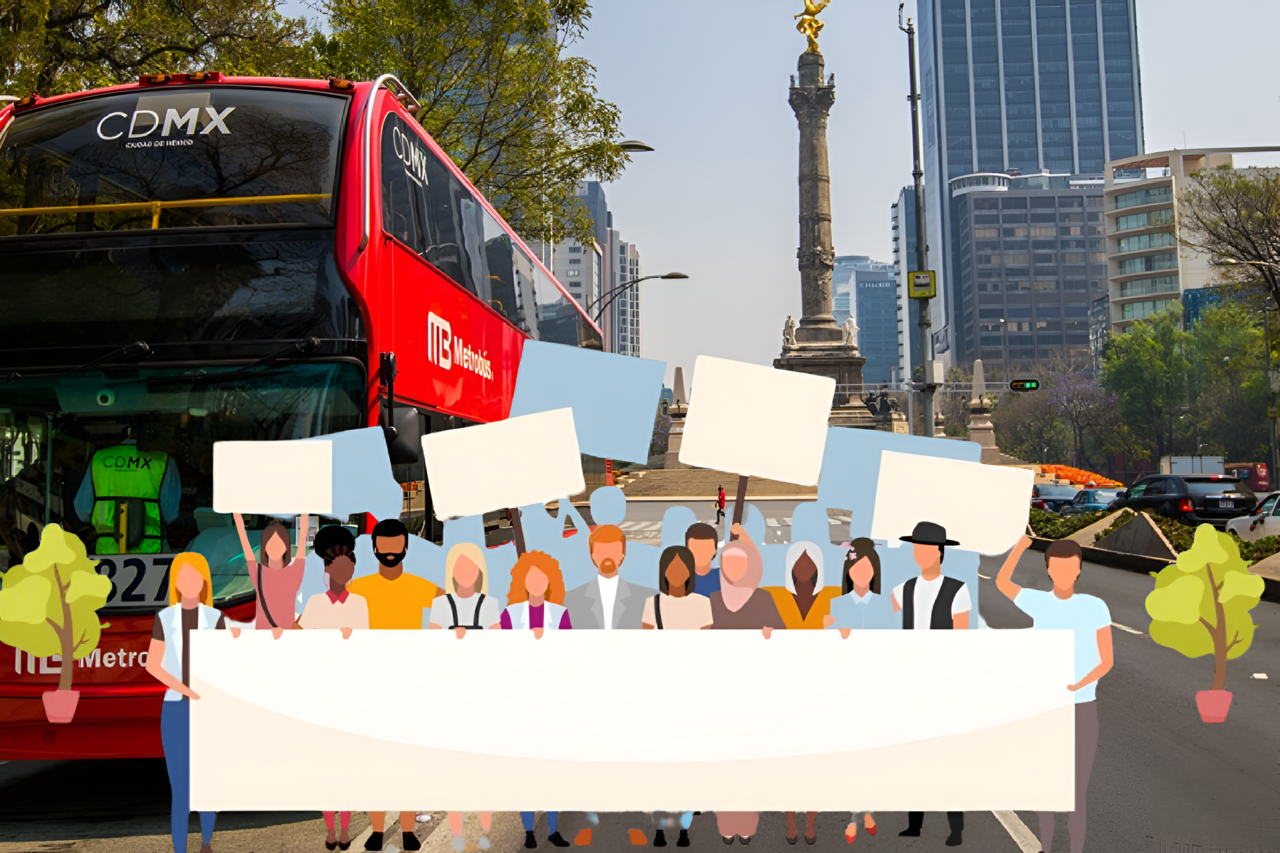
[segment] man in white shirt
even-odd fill
[[[566,593],[565,602],[574,629],[641,629],[645,600],[655,594],[656,590],[629,584],[617,575],[625,558],[626,540],[621,529],[613,525],[602,525],[591,532],[588,545],[591,559],[598,571],[596,578]]]
[[[929,522],[920,522],[915,527],[912,535],[900,537],[902,541],[913,543],[913,554],[922,574],[897,586],[892,593],[893,611],[902,613],[904,629],[927,630],[968,629],[971,609],[970,596],[965,583],[940,573],[946,546],[960,545],[958,541],[947,539],[944,526]],[[962,842],[964,816],[962,812],[947,812],[950,834],[945,842],[947,846],[959,846]],[[921,834],[924,812],[909,812],[909,826],[899,836],[915,837]]]
[[[1067,815],[1071,853],[1083,853],[1086,832],[1086,799],[1091,770],[1099,739],[1099,725],[1095,698],[1096,684],[1114,665],[1109,607],[1098,597],[1075,593],[1074,587],[1082,568],[1082,550],[1077,543],[1066,540],[1053,541],[1045,553],[1046,567],[1053,586],[1051,591],[1026,589],[1012,582],[1012,575],[1022,555],[1032,543],[1025,535],[1010,554],[996,579],[998,589],[1033,620],[1036,629],[1070,629],[1074,634],[1075,681],[1065,687],[1075,695],[1075,810]],[[1038,813],[1042,853],[1051,853],[1055,816],[1052,812]]]

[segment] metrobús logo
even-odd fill
[[[482,352],[473,349],[460,338],[452,334],[450,323],[433,312],[429,312],[427,323],[427,361],[447,370],[455,365],[489,380],[493,379],[492,367],[486,351]]]
[[[142,139],[146,141],[125,143],[126,148],[193,145],[194,140],[181,138],[181,134],[190,137],[196,134],[198,124],[203,120],[204,126],[199,135],[207,135],[216,130],[221,134],[232,133],[225,123],[226,118],[237,108],[233,106],[220,110],[205,105],[203,117],[199,106],[192,106],[184,112],[171,108],[167,109],[163,118],[156,111],[142,108],[135,109],[132,115],[121,112],[111,112],[101,118],[96,127],[97,136],[105,141],[113,141],[125,136],[131,140]],[[148,140],[158,129],[160,138]]]

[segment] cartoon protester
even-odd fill
[[[786,629],[821,629],[829,614],[831,601],[835,596],[836,588],[823,586],[823,555],[819,546],[813,542],[802,541],[791,544],[785,559],[785,588],[773,588],[769,590]],[[815,822],[818,812],[810,811],[806,813],[805,842],[810,845],[816,844]],[[786,839],[789,844],[796,844],[798,839],[794,811],[786,811]]]
[[[499,629],[502,610],[500,602],[487,595],[488,580],[484,556],[479,546],[469,542],[454,544],[446,558],[445,595],[437,596],[433,603],[427,619],[429,629],[449,628],[454,630],[459,638],[465,636],[466,630]],[[451,811],[447,814],[455,851],[465,850],[463,834],[464,813]],[[489,834],[492,822],[492,812],[478,812],[481,828],[479,846],[483,851],[490,848]]]
[[[908,630],[931,630],[968,629],[972,601],[967,586],[957,579],[943,575],[941,571],[946,547],[961,544],[947,538],[945,527],[928,521],[916,524],[911,536],[901,536],[900,540],[913,543],[913,556],[922,573],[898,585],[891,594],[894,612],[902,612],[902,628]],[[960,812],[947,812],[950,833],[945,843],[949,846],[959,846],[963,843],[964,814]],[[909,826],[898,835],[908,837],[919,837],[922,828],[923,812],[908,812]]]
[[[1083,853],[1086,832],[1086,800],[1091,772],[1099,740],[1099,729],[1096,695],[1097,682],[1111,670],[1114,661],[1109,607],[1101,598],[1075,592],[1075,585],[1081,573],[1083,552],[1078,544],[1066,539],[1051,543],[1045,553],[1046,569],[1053,588],[1048,591],[1024,588],[1012,582],[1012,576],[1021,557],[1032,543],[1025,535],[1009,554],[996,579],[998,589],[1033,620],[1034,629],[1068,629],[1074,633],[1075,682],[1066,686],[1074,695],[1075,731],[1075,811],[1066,814],[1071,853]],[[1038,816],[1040,840],[1044,853],[1051,853],[1055,820],[1053,812],[1039,812]]]
[[[566,593],[565,601],[577,629],[639,629],[646,599],[655,594],[655,590],[630,584],[619,577],[619,571],[626,557],[627,542],[624,534],[618,526],[606,524],[598,527],[591,532],[588,543],[590,557],[597,570],[597,577]]]
[[[688,527],[685,534],[685,546],[693,555],[695,563],[694,568],[696,579],[695,592],[708,597],[720,589],[720,572],[711,565],[719,546],[717,530],[707,523],[695,523]]]
[[[519,557],[513,569],[509,597],[511,603],[501,612],[500,625],[503,630],[531,629],[536,639],[541,639],[546,629],[565,630],[572,628],[569,612],[563,605],[564,593],[564,581],[557,561],[545,552],[529,551]],[[558,811],[547,811],[548,839],[555,848],[569,847],[570,843],[558,833]],[[521,818],[525,833],[524,847],[531,850],[538,846],[534,832],[536,811],[521,811]]]
[[[498,629],[502,608],[500,601],[488,595],[488,573],[484,554],[479,546],[469,542],[461,542],[453,546],[448,553],[445,566],[445,595],[436,597],[429,612],[427,627],[431,629],[449,628],[456,630],[460,638],[469,629]]]
[[[421,630],[424,610],[428,610],[439,591],[435,584],[421,577],[404,572],[402,564],[408,552],[409,533],[400,519],[391,518],[378,521],[371,534],[374,554],[380,565],[377,573],[354,579],[347,587],[351,592],[367,599],[370,629]],[[421,843],[414,833],[415,811],[402,809],[400,816],[403,850],[410,851],[421,850]],[[365,851],[382,850],[385,825],[385,812],[370,813],[372,833],[365,843]]]
[[[715,502],[716,516],[715,524],[719,525],[722,521],[725,515],[726,499],[726,493],[723,486],[719,486],[717,497]]]
[[[693,569],[696,559],[686,546],[671,546],[664,550],[659,561],[659,592],[646,601],[641,628],[652,630],[699,630],[713,627],[710,600],[695,592],[696,576]],[[679,825],[678,847],[688,847],[690,843],[688,832],[694,812],[687,810],[682,812],[658,813],[658,824],[653,843],[656,848],[666,846],[665,830]]]
[[[323,560],[328,583],[328,591],[310,597],[295,627],[306,629],[339,629],[344,639],[350,639],[353,629],[369,629],[369,616],[367,603],[364,598],[351,592],[346,588],[355,571],[355,540],[350,531],[340,525],[329,525],[317,531],[312,550]],[[335,811],[323,811],[328,834],[325,844],[327,850],[348,850],[351,844],[349,834],[351,811],[343,811],[339,814],[341,835],[335,835]]]
[[[172,793],[171,818],[171,838],[175,853],[186,853],[190,805],[189,801],[190,755],[190,702],[200,698],[190,687],[190,634],[192,630],[225,629],[224,614],[212,607],[212,581],[207,559],[198,553],[184,552],[174,557],[170,566],[168,606],[156,614],[148,654],[146,671],[167,687],[161,709],[161,736]],[[214,812],[199,812],[202,843],[201,853],[212,853],[211,842],[216,816]]]
[[[889,598],[881,595],[881,568],[879,556],[871,539],[863,537],[853,541],[843,567],[842,595],[832,600],[829,614],[824,620],[824,627],[838,629],[843,639],[848,639],[852,630],[901,628],[901,618],[894,613]],[[853,811],[845,833],[846,842],[853,844],[857,835],[857,811]],[[865,812],[863,820],[867,834],[875,835],[878,827],[871,812]]]
[[[299,529],[300,545],[296,556],[291,558],[291,538],[287,528],[279,523],[269,525],[261,534],[258,556],[255,560],[246,531],[243,515],[234,512],[234,518],[243,551],[250,580],[256,594],[257,610],[254,628],[259,629],[271,629],[279,639],[280,631],[293,627],[295,620],[295,602],[304,576],[307,534],[309,519],[307,514],[301,514]]]
[[[765,638],[769,638],[774,629],[782,629],[784,625],[771,595],[758,587],[763,573],[763,563],[758,549],[741,525],[733,524],[731,532],[739,537],[725,546],[720,555],[721,589],[710,596],[714,629],[749,629],[760,630]],[[740,838],[743,844],[749,844],[758,826],[759,816],[757,812],[733,812],[717,811],[717,824],[719,833],[726,844],[731,844]]]

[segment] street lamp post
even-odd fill
[[[927,271],[928,265],[927,226],[923,177],[919,111],[921,97],[918,92],[916,68],[916,33],[913,22],[909,19],[906,26],[901,25],[905,3],[901,3],[899,9],[899,29],[907,35],[909,47],[910,97],[912,114],[913,170],[917,238],[916,263],[917,271]],[[922,396],[923,435],[931,438],[934,434],[934,388],[929,364],[932,352],[932,338],[928,299],[919,299],[918,304],[919,312],[918,325],[920,332],[920,351],[922,375]]]
[[[688,279],[687,275],[681,272],[671,272],[666,274],[646,276],[632,280],[616,286],[606,291],[596,300],[588,304],[585,309],[589,314],[594,306],[599,306],[598,311],[594,318],[598,325],[605,311],[617,297],[634,286],[644,281],[655,279],[671,280],[676,279]]]

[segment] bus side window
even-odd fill
[[[411,132],[396,115],[389,115],[384,125],[381,162],[383,223],[384,231],[417,252],[422,252],[421,230],[414,197],[422,193],[421,181],[411,172],[412,154],[411,144],[417,143]]]
[[[429,232],[427,247],[424,253],[426,259],[464,288],[475,293],[476,288],[469,274],[463,243],[463,231],[460,220],[461,208],[456,201],[462,190],[461,186],[443,163],[431,156],[427,164],[429,178],[427,215]]]

